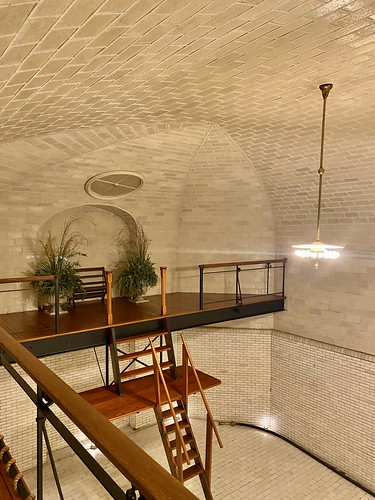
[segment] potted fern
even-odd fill
[[[65,223],[61,234],[56,236],[50,230],[45,240],[38,240],[36,244],[36,260],[33,271],[33,276],[38,276],[57,275],[59,282],[59,303],[61,312],[67,310],[74,291],[83,290],[82,281],[77,272],[79,265],[77,257],[86,255],[79,250],[81,245],[85,244],[86,240],[80,233],[72,230],[72,226],[77,222],[76,218]],[[37,281],[31,282],[31,287],[37,292],[39,305],[42,309],[49,313],[54,313],[55,281],[50,280],[46,281]]]
[[[131,235],[129,239],[125,242],[125,259],[118,264],[119,274],[117,280],[117,284],[121,295],[129,298],[130,301],[138,303],[147,301],[144,297],[148,288],[156,286],[158,277],[155,271],[154,263],[151,261],[151,257],[148,250],[150,241],[145,234],[142,226],[138,225],[135,230]]]

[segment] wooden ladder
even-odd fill
[[[173,410],[176,416],[177,425],[173,418],[171,409],[167,409],[163,411],[160,407],[155,407],[154,410],[159,430],[170,469],[172,475],[179,479],[182,483],[198,475],[204,492],[205,498],[209,500],[213,499],[208,478],[199,452],[196,440],[193,433],[192,427],[183,403],[182,399],[174,402],[173,406]]]
[[[199,477],[206,500],[213,500],[210,484],[211,480],[212,448],[212,431],[214,430],[220,446],[223,446],[206,399],[190,354],[183,336],[181,335],[183,346],[183,363],[184,393],[180,399],[172,401],[161,365],[158,360],[156,350],[151,344],[151,349],[153,353],[153,358],[155,381],[156,403],[154,410],[159,430],[170,469],[172,474],[183,483],[195,476]],[[188,415],[188,366],[189,362],[207,410],[206,446],[206,458],[204,467]],[[163,388],[168,402],[167,409],[161,407],[161,388]]]
[[[154,371],[153,363],[149,364],[147,358],[153,357],[153,352],[157,353],[160,357],[160,365],[162,370],[168,369],[171,376],[176,379],[176,364],[171,334],[166,319],[163,320],[163,330],[150,333],[125,337],[120,339],[116,338],[116,332],[115,328],[110,328],[109,343],[111,357],[113,377],[113,383],[117,394],[123,396],[122,382],[130,378],[149,374]],[[132,352],[125,352],[127,343],[141,340],[145,341],[145,345],[142,349]],[[159,344],[156,348],[154,344],[159,340]],[[167,359],[165,360],[165,353]],[[140,365],[140,367],[135,366]]]

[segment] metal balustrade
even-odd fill
[[[199,301],[200,309],[203,310],[205,305],[223,302],[234,301],[236,306],[241,306],[246,298],[261,296],[278,295],[284,298],[285,284],[285,275],[286,257],[279,259],[235,262],[229,262],[206,264],[199,265],[200,274],[199,297]],[[234,276],[233,289],[229,291],[217,289],[217,284],[215,284],[215,293],[225,292],[226,296],[214,301],[204,303],[205,284],[209,276],[217,276],[219,275],[229,275]],[[258,291],[254,289],[254,293],[243,293],[244,281],[240,275],[251,273],[254,278],[254,272],[262,272],[261,278],[257,277],[253,279],[252,284],[258,284]],[[274,273],[280,270],[281,275],[278,280]],[[230,299],[229,295],[232,295],[234,299]],[[280,289],[275,288],[279,285]],[[271,271],[273,275],[271,280]]]

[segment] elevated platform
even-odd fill
[[[123,396],[121,397],[115,393],[113,387],[101,387],[85,391],[79,394],[94,407],[109,420],[113,420],[127,415],[131,415],[156,406],[155,387],[153,374],[148,376],[126,381],[122,383]],[[183,390],[182,368],[180,365],[177,369],[178,380],[176,380],[167,374],[165,376],[168,389],[172,402],[182,398]],[[219,379],[197,370],[200,382],[204,390],[220,385],[221,381]],[[192,370],[189,366],[189,384],[188,391],[189,395],[198,392],[198,385],[193,376]],[[161,398],[162,404],[167,404],[167,397],[162,386],[161,388]]]
[[[173,331],[276,312],[284,310],[285,297],[278,295],[263,295],[246,298],[241,306],[236,305],[233,295],[225,294],[204,294],[205,309],[199,310],[199,293],[172,293],[167,295],[168,314],[164,317],[160,313],[160,295],[148,296],[148,302],[138,304],[130,303],[126,298],[113,298],[113,325],[119,338],[152,332],[162,328],[163,319],[167,318],[170,330]],[[0,326],[31,351],[35,355],[39,357],[92,347],[106,345],[109,328],[107,324],[106,305],[99,300],[79,302],[66,313],[60,315],[60,333],[54,333],[54,317],[39,310],[12,313],[0,315]]]

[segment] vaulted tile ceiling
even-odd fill
[[[204,133],[211,124],[221,128],[245,153],[258,173],[269,195],[278,221],[292,224],[313,218],[316,198],[322,100],[318,85],[330,81],[334,84],[327,105],[325,216],[328,222],[374,222],[375,168],[375,74],[375,0],[92,0],[0,0],[0,165],[3,187],[13,179],[73,156],[74,144],[80,152],[84,143],[93,151],[98,141],[108,145],[150,132],[197,127]]]

